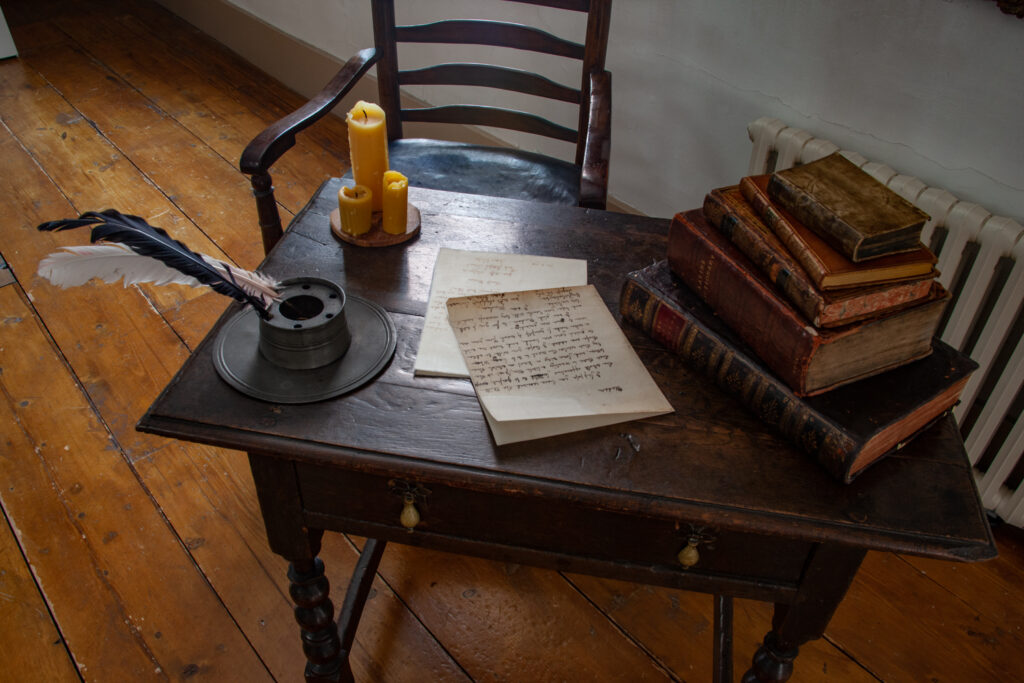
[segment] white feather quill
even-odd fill
[[[110,284],[122,279],[125,287],[133,284],[150,283],[158,285],[173,284],[182,284],[194,287],[206,286],[197,279],[168,266],[154,258],[138,254],[128,247],[118,243],[104,243],[91,245],[63,247],[63,251],[52,253],[39,262],[37,273],[58,287],[79,286],[95,278]],[[265,302],[275,300],[279,297],[277,290],[278,283],[273,279],[258,273],[242,270],[206,255],[199,254],[206,263],[251,295]]]

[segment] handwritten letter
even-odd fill
[[[435,265],[427,312],[414,369],[416,374],[469,377],[469,373],[448,323],[448,313],[445,305],[448,298],[529,289],[569,286],[586,284],[586,260],[441,249]]]
[[[450,299],[448,305],[449,320],[468,367],[470,376],[498,444],[572,431],[670,412],[671,408],[592,286],[525,291]]]

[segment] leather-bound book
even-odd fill
[[[799,398],[672,272],[665,260],[629,274],[623,288],[620,303],[622,317],[683,358],[686,364],[744,404],[749,410],[819,462],[839,481],[849,482],[880,457],[897,450],[955,404],[976,363],[937,339],[933,339],[933,352],[925,358],[812,398]]]
[[[878,373],[930,354],[932,338],[949,295],[937,282],[933,282],[931,294],[919,303],[900,310],[835,328],[821,329],[813,327],[788,303],[756,266],[706,220],[701,209],[676,214],[671,224],[668,241],[668,260],[671,267],[758,356],[771,369],[799,396],[813,395]]]
[[[916,249],[920,243],[920,234],[928,215],[845,158],[841,153],[836,152],[816,161],[773,173],[768,184],[768,191],[771,198],[854,262]]]
[[[703,209],[706,218],[757,266],[798,311],[815,327],[835,327],[911,305],[927,296],[931,288],[931,282],[924,278],[875,286],[851,288],[830,291],[818,289],[803,268],[754,211],[737,186],[714,189],[706,196]]]
[[[919,243],[916,250],[855,263],[831,246],[823,239],[786,211],[772,202],[768,195],[767,188],[770,175],[760,175],[741,178],[740,189],[744,197],[767,225],[786,247],[788,252],[802,265],[814,284],[821,290],[828,290],[937,277],[938,273],[935,269],[936,257],[927,247]]]

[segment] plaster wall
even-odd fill
[[[735,183],[746,172],[750,149],[745,124],[763,115],[774,116],[954,194],[1024,223],[1024,21],[1004,14],[988,0],[614,0],[607,67],[613,74],[613,137],[610,194],[616,200],[651,215],[666,216],[698,205],[709,188]],[[358,49],[373,45],[369,3],[364,0],[223,0],[264,25],[308,47],[328,61],[343,61]],[[477,0],[396,0],[400,23],[431,22],[447,7],[464,16],[538,22],[557,34],[580,41],[583,32],[577,14],[516,3],[484,3]],[[518,52],[521,65],[573,84],[570,65]],[[513,133],[489,131],[510,144],[567,157],[567,146]],[[311,74],[274,74],[301,90]],[[475,55],[444,47],[447,60],[473,59]],[[199,0],[162,0],[176,12]],[[554,120],[571,122],[555,102],[547,113]],[[418,89],[410,93],[428,102],[439,93]],[[199,25],[230,45],[240,37],[224,36]]]

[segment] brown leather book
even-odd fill
[[[927,296],[931,288],[930,280],[924,278],[875,286],[851,288],[830,291],[818,289],[803,268],[747,202],[737,186],[713,189],[705,198],[703,209],[706,218],[752,261],[757,265],[773,284],[806,319],[817,327],[835,327],[911,305]]]
[[[743,403],[754,414],[816,460],[839,481],[850,482],[870,464],[895,451],[954,406],[977,363],[935,338],[932,353],[926,358],[808,399],[796,396],[703,302],[673,274],[664,260],[628,275],[619,301],[622,317],[680,356],[694,370]]]
[[[771,230],[783,243],[791,255],[796,258],[819,289],[828,290],[917,279],[935,278],[938,274],[934,267],[937,260],[934,254],[921,243],[912,251],[854,263],[784,209],[776,205],[770,198],[767,191],[769,175],[744,177],[740,183],[741,193]]]
[[[928,215],[848,160],[837,151],[817,161],[772,173],[768,185],[769,196],[847,257],[855,262],[916,249],[920,242],[920,234]]]
[[[904,309],[836,328],[820,329],[810,326],[775,289],[768,279],[730,242],[706,221],[701,209],[676,214],[671,224],[668,242],[668,260],[673,271],[711,307],[754,351],[797,395],[810,396],[882,372],[927,355],[931,350],[931,341],[949,295],[937,282],[932,282],[932,292],[922,302]]]

